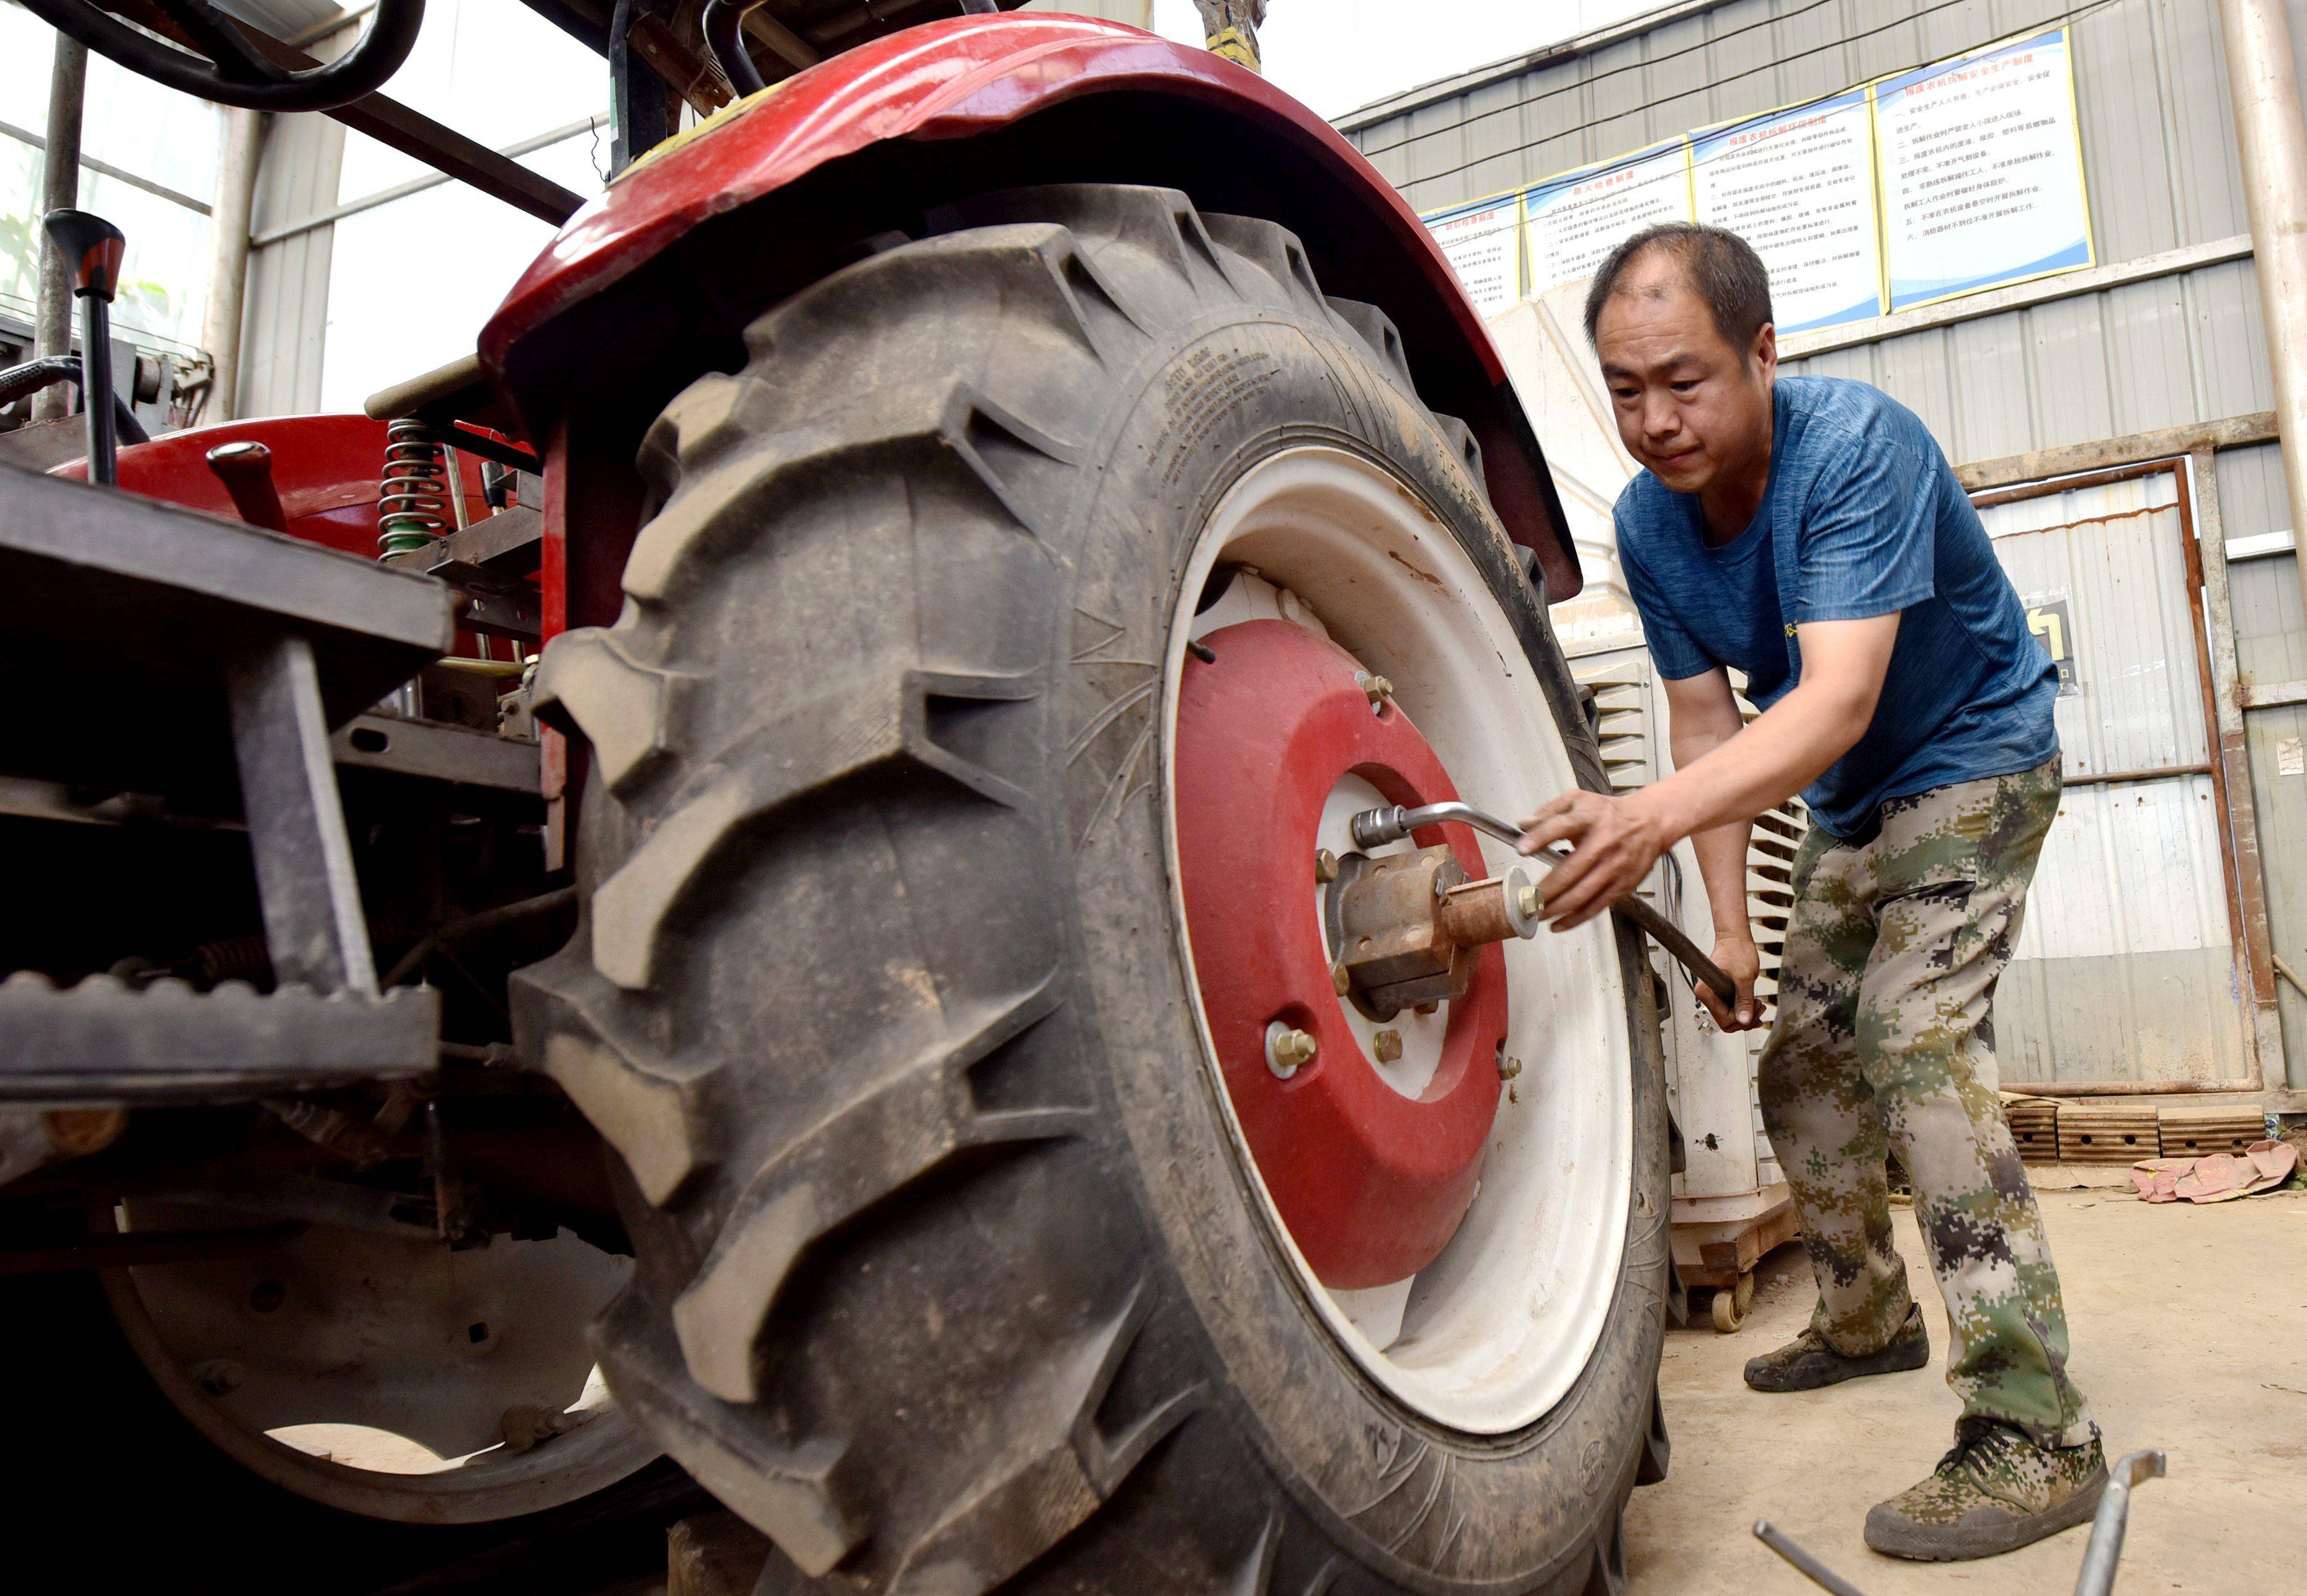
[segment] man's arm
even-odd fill
[[[1664,782],[1646,790],[1677,837],[1737,819],[1744,821],[1801,792],[1858,741],[1871,723],[1896,639],[1899,618],[1896,613],[1862,620],[1813,622],[1797,628],[1803,665],[1798,684],[1741,733]]]
[[[1711,958],[1737,984],[1735,1003],[1727,1007],[1708,986],[1697,985],[1696,993],[1719,1026],[1726,1031],[1749,1029],[1761,1023],[1753,989],[1759,974],[1759,955],[1753,940],[1745,882],[1751,821],[1738,820],[1695,832],[1691,837],[1711,912],[1715,933]],[[1719,667],[1693,677],[1662,679],[1670,715],[1670,743],[1677,769],[1689,768],[1738,734],[1744,723],[1725,671]]]
[[[1558,931],[1582,924],[1636,888],[1658,857],[1681,837],[1750,819],[1810,785],[1863,735],[1873,717],[1896,639],[1899,616],[1896,613],[1858,620],[1811,622],[1797,628],[1803,664],[1799,683],[1762,716],[1665,780],[1617,799],[1579,790],[1558,796],[1528,818],[1521,850],[1527,854],[1565,839],[1574,845],[1571,857],[1553,869],[1541,884],[1546,914]]]

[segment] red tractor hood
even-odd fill
[[[911,28],[847,51],[731,106],[647,155],[573,216],[514,287],[480,336],[479,356],[498,387],[511,398],[540,445],[571,396],[629,355],[607,343],[597,319],[578,334],[572,311],[629,294],[623,285],[689,236],[832,166],[895,145],[973,140],[1008,131],[1091,97],[1123,97],[1116,108],[1149,147],[1171,137],[1168,115],[1197,130],[1198,138],[1179,138],[1171,169],[1149,149],[1130,181],[1162,180],[1189,191],[1222,164],[1265,175],[1276,199],[1268,213],[1302,236],[1327,287],[1379,304],[1401,327],[1421,390],[1437,408],[1465,418],[1483,448],[1492,499],[1513,537],[1538,551],[1553,600],[1576,591],[1580,575],[1553,485],[1484,324],[1417,214],[1365,158],[1316,115],[1258,76],[1213,55],[1120,24],[1072,16],[1016,14],[966,16]],[[784,219],[793,237],[824,225],[820,207]],[[590,370],[577,378],[565,351],[539,352],[581,341]],[[1010,179],[1018,184],[1054,180],[1029,157]],[[682,293],[678,281],[652,287],[658,298]]]

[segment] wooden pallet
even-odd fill
[[[2032,1163],[2054,1163],[2059,1161],[2058,1104],[2051,1099],[2031,1098],[2009,1103],[2004,1112],[2022,1162]]]
[[[1741,1275],[1751,1272],[1762,1257],[1797,1236],[1800,1228],[1788,1191],[1782,1182],[1768,1189],[1759,1212],[1736,1219],[1692,1223],[1679,1218],[1671,1226],[1670,1240],[1676,1271],[1687,1287],[1734,1288]]]
[[[2060,1162],[2071,1163],[2128,1163],[2161,1155],[2159,1118],[2154,1105],[2070,1103],[2058,1107],[2056,1123]]]
[[[2193,1108],[2165,1106],[2160,1110],[2161,1155],[2166,1157],[2193,1157],[2222,1153],[2238,1154],[2266,1136],[2263,1117],[2256,1108]]]

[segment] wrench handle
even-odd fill
[[[1736,1006],[1737,984],[1673,922],[1640,898],[1629,897],[1614,905],[1612,910],[1644,931],[1714,993],[1727,1008]]]

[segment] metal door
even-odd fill
[[[2015,957],[1997,992],[1994,1022],[2004,1083],[2226,1083],[2241,1090],[2256,1087],[2245,1006],[2248,983],[2221,778],[2213,760],[2199,570],[2190,542],[2183,465],[2071,485],[2023,488],[1981,495],[1981,514],[2037,632],[2062,668],[2056,715],[2067,786],[2031,892]]]

